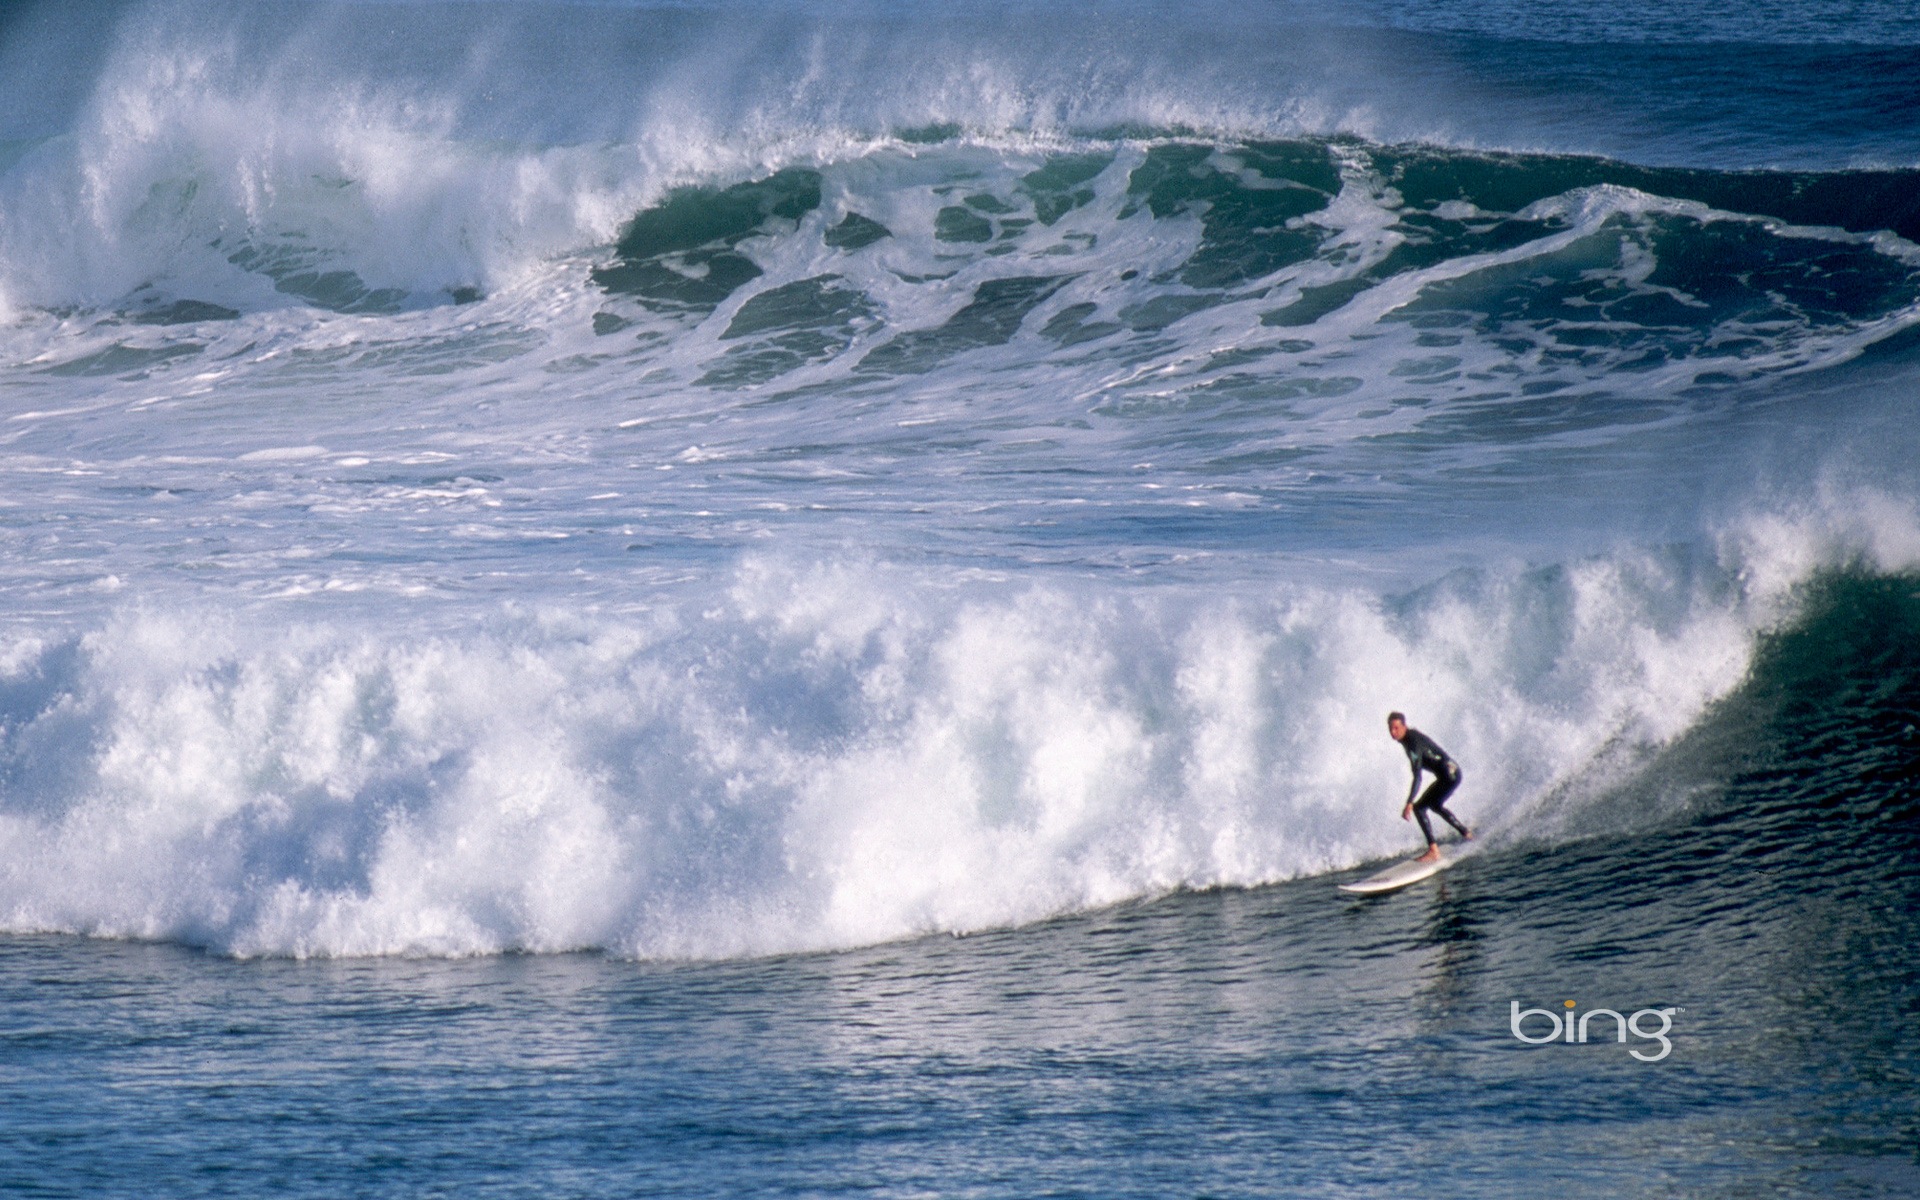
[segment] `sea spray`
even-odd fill
[[[1533,815],[1626,744],[1655,750],[1741,682],[1760,637],[1795,619],[1798,589],[1818,574],[1866,559],[1872,570],[1912,569],[1913,525],[1884,500],[1875,545],[1860,544],[1861,522],[1758,521],[1710,555],[1625,553],[1557,567],[1470,571],[1397,598],[1298,585],[1226,598],[1178,589],[1110,592],[1059,579],[1006,588],[939,582],[876,564],[814,565],[751,557],[712,595],[621,618],[540,608],[491,617],[482,631],[411,636],[313,622],[282,628],[248,616],[129,609],[75,640],[15,637],[5,660],[3,897],[6,927],[178,939],[237,954],[455,954],[593,948],[646,957],[715,957],[849,946],[942,929],[963,933],[1190,887],[1255,885],[1348,866],[1407,844],[1393,813],[1405,773],[1380,724],[1389,706],[1407,709],[1469,767],[1460,809],[1493,838],[1553,836]]]

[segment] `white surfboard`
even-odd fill
[[[1371,895],[1391,892],[1428,878],[1453,863],[1443,856],[1433,861],[1405,860],[1362,880],[1338,885],[1341,891],[1357,894]]]

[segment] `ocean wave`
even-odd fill
[[[1340,141],[1219,142],[1167,136],[1025,147],[961,137],[925,144],[887,141],[840,160],[807,159],[769,174],[735,167],[712,182],[664,187],[629,150],[554,150],[523,158],[421,154],[382,141],[373,171],[299,158],[298,138],[275,139],[271,164],[233,158],[230,189],[208,178],[130,176],[80,201],[55,189],[12,210],[0,235],[9,303],[55,307],[12,332],[10,359],[54,374],[136,379],[198,369],[250,347],[412,342],[429,358],[481,325],[518,327],[520,347],[555,369],[569,363],[680,390],[784,394],[927,373],[956,362],[1074,380],[1051,389],[1077,408],[1124,413],[1207,405],[1241,394],[1364,410],[1404,392],[1459,404],[1504,403],[1522,373],[1529,396],[1629,381],[1640,397],[1842,362],[1913,324],[1920,313],[1920,268],[1904,173],[1804,175],[1649,170],[1584,159],[1491,155]],[[46,218],[38,268],[16,249],[37,211]],[[367,358],[416,373],[433,367],[382,351]],[[56,214],[76,204],[98,219],[82,228]],[[96,305],[77,323],[68,304]]]
[[[527,8],[358,5],[121,10],[66,109],[8,74],[0,114],[0,368],[5,374],[0,541],[0,927],[174,939],[234,954],[461,954],[589,948],[648,958],[783,953],[1010,924],[1181,888],[1256,885],[1351,865],[1405,846],[1391,803],[1405,783],[1379,716],[1401,707],[1469,764],[1468,809],[1498,838],[1574,838],[1630,786],[1651,821],[1689,801],[1648,779],[1752,672],[1771,633],[1828,620],[1801,601],[1825,579],[1901,580],[1918,560],[1902,437],[1920,295],[1913,170],[1753,170],[1487,147],[1492,92],[1431,87],[1445,63],[1350,29],[1255,45],[1260,16],[1076,28],[1058,38],[911,13],[771,13],[587,5],[554,22]],[[1470,44],[1475,69],[1548,50]]]
[[[1186,888],[1250,886],[1347,867],[1408,846],[1394,812],[1406,767],[1380,727],[1387,708],[1404,708],[1468,767],[1458,807],[1491,841],[1584,836],[1581,819],[1742,684],[1764,638],[1794,624],[1809,586],[1839,571],[1884,576],[1920,567],[1920,522],[1896,501],[1854,496],[1829,511],[1755,518],[1706,549],[1627,552],[1545,568],[1466,571],[1396,597],[1337,587],[1118,593],[1040,580],[1013,593],[939,582],[895,568],[747,559],[719,591],[623,618],[543,611],[498,617],[484,633],[406,636],[371,625],[264,626],[238,614],[134,606],[78,637],[13,633],[0,658],[0,927],[183,941],[238,955],[472,954],[589,949],[642,957],[723,957],[837,948],[941,931],[964,933]],[[1680,792],[1655,798],[1653,820],[1689,802]]]
[[[1297,139],[1354,139],[1366,147],[1451,146],[1451,153],[1398,150],[1373,156],[1412,186],[1451,186],[1489,212],[1519,212],[1512,193],[1610,185],[1805,225],[1913,233],[1911,172],[1756,172],[1633,168],[1585,155],[1495,159],[1464,152],[1543,144],[1486,136],[1481,108],[1509,115],[1516,96],[1484,81],[1394,80],[1399,62],[1432,61],[1434,47],[1399,46],[1387,32],[1310,23],[1298,12],[1225,4],[1201,20],[1168,22],[1138,10],[1108,21],[1048,21],[996,9],[997,20],[771,7],[749,15],[636,5],[581,8],[559,22],[514,6],[410,5],[402,22],[378,6],[324,4],[281,7],[109,4],[99,18],[114,33],[79,66],[69,45],[13,45],[15,58],[64,63],[61,81],[20,76],[0,189],[0,290],[14,309],[128,306],[142,319],[167,321],[293,305],[362,314],[457,302],[510,287],[560,256],[601,252],[676,188],[762,181],[785,168],[842,168],[856,194],[862,162],[890,163],[902,146],[947,163],[930,174],[966,173],[967,159],[938,151],[957,142],[999,148],[1011,159],[1183,137],[1230,154]],[[22,22],[15,37],[58,37],[60,21]],[[44,94],[72,88],[87,79],[81,100],[51,107]],[[1424,97],[1436,92],[1465,107],[1450,111]]]

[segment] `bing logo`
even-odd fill
[[[1525,1043],[1537,1045],[1557,1042],[1585,1044],[1589,1039],[1589,1025],[1596,1018],[1611,1019],[1611,1029],[1619,1043],[1627,1042],[1629,1032],[1646,1041],[1659,1043],[1658,1052],[1648,1054],[1637,1048],[1628,1050],[1631,1056],[1643,1062],[1657,1062],[1671,1054],[1672,1014],[1685,1010],[1676,1007],[1638,1009],[1628,1017],[1613,1009],[1597,1008],[1575,1014],[1576,1000],[1564,1000],[1564,1014],[1541,1008],[1521,1009],[1519,1000],[1510,1002],[1510,1030],[1515,1038]],[[1530,1034],[1524,1026],[1530,1017],[1545,1019],[1550,1025],[1542,1028],[1536,1019],[1532,1027],[1536,1031]],[[1642,1028],[1642,1021],[1657,1022],[1657,1028]],[[1604,1039],[1610,1028],[1603,1023],[1599,1035]]]

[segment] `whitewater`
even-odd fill
[[[746,38],[740,14],[589,10],[563,32],[426,5],[421,54],[352,6],[311,11],[129,9],[86,94],[38,105],[57,128],[13,129],[0,194],[4,374],[0,921],[9,929],[175,940],[240,955],[463,954],[591,949],[644,958],[753,956],[1009,926],[1184,889],[1265,885],[1379,859],[1406,841],[1382,815],[1405,769],[1377,743],[1389,707],[1441,726],[1474,779],[1472,810],[1493,837],[1542,838],[1725,699],[1823,572],[1904,573],[1920,564],[1904,408],[1879,361],[1920,319],[1920,255],[1904,212],[1868,208],[1920,176],[1805,151],[1791,169],[1616,164],[1589,154],[1389,140],[1433,132],[1298,78],[1285,96],[1170,75],[1171,54],[1038,60],[1011,37],[963,52],[945,19],[839,42],[833,19],[780,9]],[[643,83],[582,114],[547,57],[608,63],[650,31]]]

